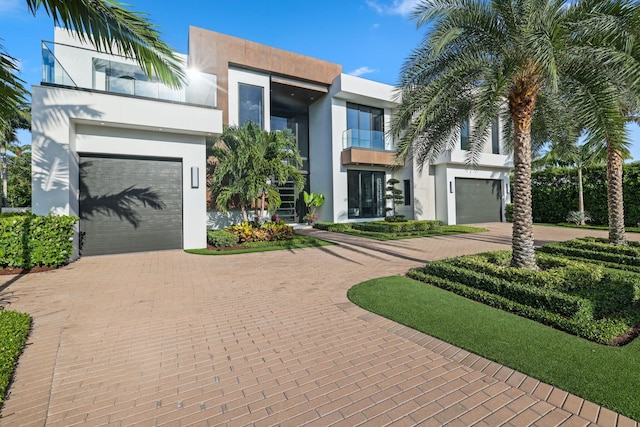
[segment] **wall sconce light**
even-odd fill
[[[191,167],[191,188],[199,188],[199,167],[195,166]]]
[[[449,191],[450,193],[454,193],[453,184],[453,183],[451,180],[449,183]]]

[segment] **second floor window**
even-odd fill
[[[467,119],[462,122],[461,126],[460,137],[460,146],[461,150],[468,150],[469,148],[469,137],[470,129],[469,120]]]
[[[243,126],[246,122],[251,121],[260,126],[260,128],[264,129],[263,116],[263,87],[240,83],[238,86],[239,88],[239,126]]]
[[[491,134],[492,142],[492,154],[500,154],[499,143],[500,145],[500,138],[499,119],[496,117],[492,122]]]
[[[385,150],[384,131],[384,110],[380,108],[370,107],[351,103],[347,103],[347,129],[350,146],[375,149]]]

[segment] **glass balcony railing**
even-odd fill
[[[392,143],[385,140],[384,132],[380,131],[376,131],[356,129],[347,129],[343,134],[343,149],[352,148],[350,147],[378,150],[392,151],[395,149]]]
[[[174,89],[164,85],[155,78],[151,79],[145,74],[135,62],[130,59],[114,55],[104,54],[93,50],[49,42],[42,42],[43,69],[42,82],[46,83],[134,96],[168,101],[186,103],[210,107],[216,107],[217,101],[216,97],[217,79],[215,75],[186,69],[187,81],[184,87],[180,89]]]

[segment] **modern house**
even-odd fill
[[[436,161],[422,167],[412,163],[396,164],[394,140],[386,133],[394,107],[394,87],[343,73],[340,65],[191,26],[189,33],[189,53],[183,57],[189,80],[186,87],[175,91],[144,75],[132,60],[91,50],[66,30],[56,29],[54,42],[43,42],[43,84],[33,87],[33,211],[37,214],[57,213],[80,216],[78,242],[84,255],[177,248],[198,248],[206,246],[205,229],[224,226],[239,219],[237,211],[224,214],[207,207],[206,172],[206,146],[220,135],[224,125],[241,125],[250,119],[267,130],[292,129],[303,160],[302,172],[307,177],[306,190],[324,194],[327,200],[319,212],[321,221],[344,222],[384,218],[386,181],[392,177],[399,179],[405,202],[398,212],[412,219],[439,219],[449,224],[501,221],[508,197],[510,157],[506,154],[496,125],[476,168],[470,169],[464,164],[470,124],[465,125],[458,148],[445,153]],[[283,203],[278,214],[289,222],[298,222],[304,213],[301,201],[290,185],[281,189]]]

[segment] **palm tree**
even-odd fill
[[[161,41],[157,26],[149,22],[147,15],[126,9],[122,4],[115,0],[26,0],[29,10],[34,16],[42,10],[53,19],[55,25],[78,32],[80,39],[93,45],[100,52],[115,53],[135,59],[149,77],[156,76],[166,85],[176,88],[181,87],[185,78],[180,60],[167,44]],[[8,114],[19,105],[24,103],[27,92],[23,85],[24,81],[17,77],[18,68],[15,59],[6,53],[0,45],[0,118]]]
[[[252,205],[261,210],[258,216],[262,219],[264,215],[264,203],[267,199],[269,210],[274,211],[280,204],[281,200],[278,188],[291,180],[298,192],[304,186],[304,178],[298,169],[303,165],[292,133],[283,131],[270,132],[262,130],[259,125],[249,122],[241,127],[226,127],[220,139],[209,150],[208,155],[214,158],[215,165],[210,180],[211,193],[216,200],[216,207],[225,213],[232,198],[238,198],[243,220],[248,221],[248,208]]]
[[[593,147],[585,144],[579,145],[576,140],[573,144],[563,144],[558,142],[554,142],[546,153],[538,156],[533,161],[533,168],[550,166],[571,167],[577,169],[578,199],[578,212],[585,213],[584,203],[583,176],[582,172],[585,167],[600,165],[604,164],[606,159],[606,150],[601,147]],[[580,225],[584,225],[584,218],[580,221]],[[626,158],[631,157],[627,151]]]
[[[22,150],[21,146],[17,144],[18,140],[16,132],[19,129],[30,130],[31,126],[31,114],[28,108],[13,110],[12,115],[6,116],[0,124],[0,154],[1,166],[0,173],[2,184],[2,203],[0,203],[0,209],[7,200],[8,190],[8,184],[7,169],[8,165],[7,150],[16,154]]]
[[[640,81],[640,64],[624,45],[633,47],[638,26],[638,7],[636,3],[623,0],[476,0],[422,0],[412,14],[419,26],[428,25],[425,41],[413,51],[402,69],[400,81],[400,104],[392,120],[392,132],[400,138],[396,155],[405,158],[411,156],[421,164],[436,157],[445,150],[454,148],[463,122],[473,117],[476,125],[470,136],[468,163],[476,164],[494,118],[500,115],[513,137],[514,177],[512,197],[514,201],[511,266],[535,269],[531,190],[532,125],[539,114],[537,100],[544,100],[553,106],[565,101],[575,106],[575,110],[588,131],[587,141],[604,140],[603,136],[617,137],[624,133],[624,125],[618,106],[620,96],[609,76],[622,75],[625,81]]]

